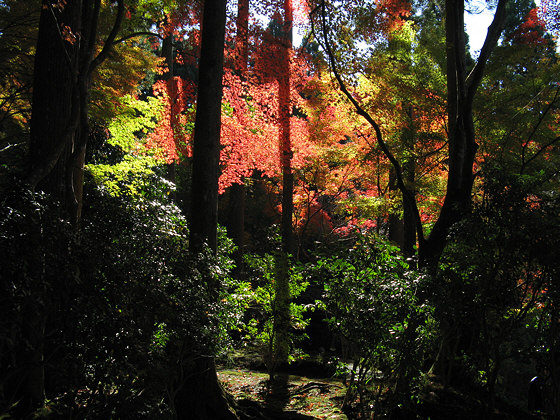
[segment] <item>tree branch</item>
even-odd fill
[[[489,58],[499,39],[505,24],[506,12],[506,7],[508,0],[499,0],[493,20],[491,24],[488,28],[488,32],[476,64],[470,73],[467,78],[467,93],[469,102],[472,103],[476,91],[483,77],[485,67]]]
[[[92,62],[89,68],[89,75],[107,58],[113,47],[115,39],[120,29],[121,24],[123,20],[125,11],[124,2],[123,0],[118,0],[117,11],[117,15],[111,31],[104,44],[102,51],[98,55]]]
[[[348,90],[342,78],[337,69],[335,59],[328,37],[326,20],[325,1],[321,1],[321,19],[324,44],[324,48],[329,60],[330,66],[341,90],[355,108],[357,113],[365,119],[373,128],[375,132],[378,145],[389,160],[395,169],[397,180],[397,186],[403,195],[403,199],[409,203],[414,212],[416,230],[419,242],[423,244],[424,240],[423,228],[417,204],[411,191],[406,188],[403,178],[401,166],[389,149],[383,138],[379,125],[377,123],[366,110],[362,108],[358,102]]]
[[[117,40],[113,41],[113,45],[116,45],[133,38],[135,37],[142,36],[153,36],[163,40],[164,38],[163,36],[157,33],[146,31],[142,31],[140,32],[136,32],[125,36]]]
[[[527,166],[541,154],[545,150],[559,141],[560,141],[560,136],[557,137],[551,140],[546,144],[541,147],[537,152],[530,157],[527,161],[523,162],[520,172],[522,174]]]

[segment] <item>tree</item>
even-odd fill
[[[95,55],[101,2],[55,2],[44,0],[42,4],[35,57],[30,140],[30,169],[25,180],[33,189],[41,183],[41,188],[63,203],[67,213],[76,223],[80,214],[83,164],[85,156],[85,148],[89,132],[87,107],[92,73],[108,56],[124,15],[124,5],[122,1],[118,2],[113,26],[100,53]],[[23,334],[28,344],[26,351],[21,354],[21,366],[25,367],[22,375],[22,385],[18,390],[22,402],[18,410],[26,415],[43,404],[45,395],[45,387],[43,352],[47,312],[50,306],[48,301],[39,303],[31,298],[25,305],[25,311],[28,315]]]
[[[487,62],[499,39],[505,24],[507,0],[499,0],[495,14],[476,64],[468,74],[465,56],[464,1],[448,0],[446,4],[446,16],[447,95],[449,144],[449,169],[446,194],[440,214],[428,238],[424,240],[421,234],[419,253],[420,261],[426,264],[436,264],[445,246],[449,228],[468,214],[471,206],[471,196],[474,179],[473,166],[478,146],[476,142],[473,115],[473,101],[482,80]]]
[[[200,63],[193,151],[193,171],[191,205],[190,250],[195,254],[201,254],[207,245],[214,254],[217,248],[217,228],[218,186],[221,116],[222,84],[226,13],[226,0],[206,0],[203,13]],[[186,367],[187,377],[181,379],[180,390],[174,399],[178,417],[182,419],[194,418],[199,419],[232,419],[237,417],[231,409],[225,397],[224,392],[218,381],[213,357],[198,354],[192,365]],[[217,298],[219,285],[209,281],[209,275],[206,286],[210,296]]]
[[[54,195],[63,202],[66,211],[73,220],[77,221],[80,215],[83,168],[86,146],[89,132],[88,113],[88,105],[93,71],[108,57],[120,28],[125,12],[124,2],[120,0],[116,4],[113,24],[100,52],[96,55],[101,7],[101,0],[65,3],[44,0],[40,18],[37,51],[35,57],[33,102],[31,125],[30,160],[31,166],[26,182],[33,188],[38,186]]]
[[[280,61],[277,75],[278,85],[279,145],[280,161],[282,184],[282,192],[281,239],[282,247],[276,263],[276,275],[274,311],[274,320],[272,350],[272,366],[288,361],[290,343],[289,334],[291,326],[290,303],[290,290],[289,255],[293,250],[293,200],[294,180],[292,170],[292,160],[293,154],[291,142],[291,113],[292,109],[290,95],[291,88],[290,83],[290,58],[292,51],[293,10],[291,0],[284,0],[283,9],[283,19],[279,22],[280,30],[275,41],[279,44]]]
[[[49,194],[61,204],[58,208],[60,219],[70,219],[76,225],[80,218],[82,202],[83,172],[87,142],[90,134],[89,111],[90,97],[95,70],[106,60],[116,44],[126,40],[116,38],[125,17],[125,4],[120,0],[109,5],[99,0],[87,0],[71,2],[44,0],[41,7],[33,75],[33,88],[29,148],[29,166],[23,180],[33,190],[41,190]],[[50,312],[57,310],[54,303],[58,301],[59,296],[52,296],[41,301],[30,299],[24,308],[28,315],[23,336],[27,343],[27,351],[21,354],[22,359],[20,365],[25,367],[22,376],[22,387],[18,389],[22,402],[18,408],[21,413],[27,414],[43,404],[45,383],[43,355],[44,336]],[[137,81],[126,80],[121,87],[122,92],[136,85]],[[79,268],[73,266],[74,275],[79,278]],[[122,58],[122,49],[117,55]]]
[[[451,226],[462,219],[469,212],[474,178],[473,165],[478,146],[475,140],[473,117],[473,100],[483,77],[486,64],[503,30],[506,13],[506,1],[502,0],[498,3],[493,21],[489,28],[487,36],[479,57],[472,70],[467,75],[466,46],[464,28],[464,2],[448,0],[445,5],[446,67],[447,95],[447,107],[449,162],[446,193],[440,213],[430,233],[429,238],[425,238],[420,214],[413,193],[406,184],[401,164],[387,145],[379,125],[351,93],[338,70],[335,53],[328,35],[326,6],[324,0],[320,5],[324,47],[334,74],[343,92],[354,106],[359,115],[365,118],[374,130],[377,143],[394,168],[397,186],[403,195],[403,205],[414,213],[416,234],[418,238],[418,253],[420,264],[436,268],[439,257],[445,246],[447,235]],[[398,12],[388,16],[399,19],[402,13]]]
[[[246,194],[244,180],[231,184],[229,199],[228,232],[237,247],[235,258],[237,269],[240,270],[243,263],[244,234],[245,218],[245,202]],[[249,8],[250,4],[249,0],[238,0],[238,13],[236,21],[236,36],[237,54],[235,62],[235,70],[242,82],[247,80],[249,52]]]
[[[322,1],[319,7],[323,44],[334,75],[342,91],[355,108],[358,114],[368,121],[373,129],[378,146],[390,162],[394,171],[396,184],[403,196],[403,206],[412,213],[418,241],[418,252],[419,264],[434,273],[437,271],[440,257],[447,243],[451,227],[463,219],[470,213],[473,183],[475,178],[474,165],[478,144],[476,143],[473,113],[473,102],[482,80],[487,62],[501,35],[505,21],[507,0],[500,0],[479,57],[470,72],[468,72],[464,20],[464,0],[446,0],[444,17],[446,46],[445,63],[447,96],[448,171],[445,197],[438,217],[428,237],[425,237],[423,224],[413,190],[407,185],[402,163],[388,145],[385,139],[380,125],[356,98],[341,75],[337,66],[337,56],[329,37],[326,4]],[[444,375],[451,370],[447,366],[452,364],[455,356],[452,343],[448,342],[449,337],[444,328],[440,350],[435,365],[435,372],[442,374],[445,383],[448,378]],[[397,379],[396,389],[398,394],[406,393],[412,372],[404,368]],[[405,340],[412,344],[417,337],[418,320],[412,320],[408,326]],[[384,13],[381,17],[388,18],[389,23],[400,20],[403,13],[391,14]],[[412,351],[404,357],[412,357]]]

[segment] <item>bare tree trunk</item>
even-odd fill
[[[405,256],[410,257],[414,254],[414,248],[416,244],[416,230],[414,216],[414,209],[411,205],[410,201],[403,196],[402,204],[403,208],[402,218],[392,213],[389,217],[389,239],[398,244]],[[414,147],[415,140],[413,107],[411,106],[402,106],[407,109],[407,125],[401,134],[401,140],[407,152],[402,166],[403,178],[408,189],[413,197],[415,196],[414,186],[415,178],[415,170]],[[389,177],[389,188],[393,191],[398,190],[397,179],[394,167],[391,167]]]
[[[415,140],[416,142],[414,119],[414,110],[412,105],[409,105],[407,111],[408,124],[403,137],[408,153],[407,159],[403,163],[403,172],[407,188],[408,188],[414,200],[416,195],[415,182],[416,175],[415,154]],[[414,255],[414,248],[416,245],[417,239],[415,223],[415,210],[411,202],[403,197],[403,240],[402,251],[405,256],[410,257]]]
[[[245,207],[246,189],[244,184],[235,183],[229,189],[229,212],[227,226],[229,236],[232,238],[237,249],[234,255],[234,260],[236,264],[238,274],[242,270],[244,250]],[[236,36],[237,52],[235,67],[239,77],[243,81],[247,79],[248,61],[248,49],[249,39],[248,35],[249,15],[249,0],[238,0],[238,13],[236,22],[237,30]]]
[[[229,237],[232,239],[237,248],[233,256],[237,269],[237,274],[241,271],[243,263],[244,247],[245,205],[246,189],[244,184],[236,183],[229,187],[229,211],[227,223],[227,229]]]
[[[72,141],[74,137],[74,129],[78,124],[79,116],[74,107],[79,98],[79,93],[75,82],[78,63],[78,50],[75,45],[62,39],[59,26],[63,23],[77,31],[81,28],[80,20],[81,8],[80,2],[73,3],[61,10],[53,7],[50,2],[45,0],[41,11],[34,68],[30,146],[30,167],[28,178],[33,187],[37,186],[57,199],[68,209],[67,184],[68,165],[72,156]],[[17,410],[18,415],[25,416],[43,405],[45,397],[44,344],[45,338],[45,326],[50,306],[48,302],[39,303],[36,299],[31,299],[25,306],[25,323],[22,330],[25,343],[25,348],[19,356],[18,364],[21,369],[21,385],[16,388],[15,400],[21,400]],[[39,285],[42,280],[42,268],[37,268],[36,273],[36,280]]]
[[[49,1],[44,0],[41,12],[35,62],[32,107],[30,147],[30,183],[59,199],[63,203],[67,203],[70,199],[67,195],[69,189],[67,172],[79,123],[80,114],[79,110],[80,94],[77,84],[79,53],[77,42],[73,44],[62,38],[61,26],[66,25],[75,33],[81,32],[81,2],[71,2],[61,10],[52,6]]]
[[[283,29],[278,40],[281,47],[281,59],[278,82],[280,135],[279,143],[282,178],[282,208],[281,231],[282,248],[276,260],[276,276],[274,309],[273,359],[271,373],[276,365],[286,363],[288,359],[290,346],[290,298],[289,283],[290,279],[288,255],[293,251],[293,233],[292,229],[293,207],[293,176],[291,163],[293,154],[291,142],[291,129],[290,125],[291,109],[290,86],[290,57],[292,46],[293,9],[291,0],[284,0],[284,14]]]
[[[452,225],[463,219],[470,210],[472,189],[474,179],[473,166],[478,146],[476,142],[473,117],[473,100],[481,81],[488,58],[496,45],[505,23],[507,0],[500,0],[476,65],[467,77],[464,23],[464,0],[446,0],[446,16],[445,20],[446,38],[448,108],[449,144],[449,167],[446,194],[440,214],[429,237],[420,244],[419,257],[421,264],[435,267],[447,242],[447,236]]]
[[[190,248],[193,253],[202,252],[206,243],[214,253],[217,248],[217,223],[219,160],[220,142],[222,86],[226,14],[226,0],[205,0],[202,27],[202,38],[194,138],[192,190],[191,203]],[[226,399],[224,391],[218,380],[213,357],[199,356],[187,369],[173,404],[176,408],[178,419],[214,420],[238,418]],[[207,286],[210,296],[217,296],[218,286],[207,276]]]
[[[204,7],[204,14],[202,26],[202,38],[198,88],[193,147],[193,164],[191,210],[190,247],[193,252],[201,252],[205,243],[215,252],[217,245],[217,222],[219,163],[221,120],[222,82],[223,72],[225,29],[225,0],[206,0]]]

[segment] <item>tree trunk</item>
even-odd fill
[[[279,109],[280,131],[280,159],[282,174],[282,211],[281,230],[283,249],[284,252],[289,253],[293,251],[293,235],[292,228],[293,206],[293,177],[291,163],[293,155],[291,140],[291,129],[290,125],[291,109],[290,86],[290,57],[292,46],[292,37],[293,13],[291,0],[284,0],[284,17],[283,30],[281,34],[280,44],[282,57],[279,72]]]
[[[35,56],[31,122],[30,127],[30,161],[31,167],[28,180],[33,187],[37,187],[58,199],[68,209],[74,207],[69,205],[74,199],[67,194],[75,188],[68,185],[68,170],[78,129],[80,113],[79,107],[80,93],[77,85],[78,59],[79,52],[77,42],[73,44],[61,37],[59,25],[67,25],[74,33],[81,32],[81,2],[70,2],[62,10],[51,6],[50,1],[44,0],[40,18],[36,55]]]
[[[473,100],[482,79],[487,61],[498,40],[503,29],[506,15],[505,7],[508,0],[500,0],[476,65],[467,77],[464,23],[464,0],[446,0],[445,24],[446,36],[447,80],[448,102],[447,106],[449,138],[449,167],[446,194],[440,214],[429,237],[420,243],[419,256],[420,263],[425,266],[435,267],[445,247],[450,228],[470,212],[472,188],[474,180],[473,166],[478,146],[476,142],[473,117]]]
[[[27,181],[34,187],[38,187],[60,201],[63,207],[67,210],[74,207],[68,193],[71,188],[67,185],[69,165],[73,153],[72,143],[79,118],[75,106],[79,98],[79,93],[75,82],[76,76],[78,51],[75,45],[62,39],[59,32],[59,24],[64,23],[75,31],[80,31],[81,26],[80,22],[81,6],[78,2],[68,5],[62,9],[52,8],[50,2],[45,0],[42,4],[34,66],[32,113],[30,128],[30,168]],[[39,303],[33,300],[25,306],[26,317],[23,332],[25,342],[25,350],[21,352],[18,363],[21,368],[21,386],[16,389],[15,400],[21,400],[16,413],[24,417],[43,405],[45,397],[45,376],[43,358],[45,324],[48,317],[48,302]],[[42,275],[38,269],[36,281],[40,283]]]
[[[217,245],[217,223],[219,166],[222,88],[225,30],[225,0],[206,0],[204,7],[204,14],[202,28],[201,54],[199,68],[199,78],[193,148],[193,163],[191,207],[190,246],[192,252],[201,252],[205,243],[215,252]]]
[[[408,154],[403,164],[403,173],[407,187],[414,200],[416,195],[415,180],[416,169],[415,160],[415,137],[414,110],[412,105],[409,105],[407,112],[408,123],[404,133],[403,138]],[[410,200],[403,197],[403,240],[402,251],[405,256],[410,257],[414,256],[414,247],[416,246],[417,240],[414,209]]]
[[[245,205],[246,191],[244,184],[240,184],[234,183],[229,189],[229,211],[227,223],[227,229],[229,237],[232,239],[237,248],[233,256],[237,269],[238,274],[242,271],[244,250]]]
[[[394,213],[390,213],[388,223],[388,236],[389,240],[393,242],[399,246],[402,250],[404,247],[404,227],[403,218],[399,215]],[[392,194],[390,195],[397,194],[398,188],[396,181],[395,169],[391,167],[389,170],[389,190]]]
[[[62,217],[67,217],[77,225],[81,211],[83,172],[86,145],[89,132],[88,119],[88,109],[91,75],[93,71],[108,56],[124,15],[124,0],[118,0],[116,18],[112,29],[100,54],[93,60],[96,48],[98,19],[102,0],[87,0],[62,2],[51,0],[43,0],[42,4],[34,66],[34,79],[30,128],[30,148],[29,157],[30,167],[25,181],[33,189],[41,189],[60,202],[60,213]],[[25,310],[30,312],[25,332],[29,347],[23,355],[22,389],[20,397],[29,410],[35,409],[43,404],[45,394],[43,356],[45,328],[48,324],[52,302],[45,301],[40,305],[33,305]]]
[[[201,357],[192,364],[195,366],[188,366],[186,373],[187,378],[183,379],[182,386],[175,398],[174,404],[178,420],[228,420],[239,419],[230,405],[225,392],[218,380],[214,360],[212,357]]]
[[[237,248],[233,256],[237,269],[237,273],[242,272],[244,249],[245,205],[246,189],[244,184],[234,183],[229,190],[229,212],[227,224],[228,235],[229,234]],[[241,80],[245,81],[247,76],[248,62],[248,46],[249,40],[248,36],[249,14],[249,0],[238,0],[238,13],[236,23],[237,28],[236,39],[237,54],[235,63],[236,71]],[[244,118],[244,115],[239,115],[240,118]]]
[[[400,246],[401,252],[406,256],[411,258],[414,254],[414,248],[416,244],[416,229],[414,208],[411,202],[401,192],[403,212],[402,217],[391,214],[389,220],[389,238]],[[407,109],[406,115],[407,123],[400,136],[405,149],[405,155],[402,159],[402,171],[403,179],[411,197],[415,200],[415,190],[414,186],[415,180],[415,133],[413,108],[412,105],[403,105],[403,108]],[[389,188],[394,191],[398,189],[396,173],[396,169],[391,166],[389,178]]]
[[[435,271],[442,253],[447,243],[447,237],[452,226],[463,219],[470,212],[472,189],[474,179],[473,166],[478,146],[476,142],[473,117],[473,99],[482,79],[486,63],[502,32],[506,15],[505,7],[508,0],[500,0],[476,65],[467,77],[466,70],[466,56],[464,22],[464,0],[446,0],[446,13],[445,17],[447,68],[449,151],[449,168],[446,194],[440,214],[428,239],[420,242],[419,253],[419,263]],[[439,352],[432,370],[446,380],[449,375],[442,367],[453,366],[457,348],[450,339],[456,340],[455,325],[449,325],[447,329],[442,325],[441,349],[453,349],[453,351]]]
[[[193,168],[191,206],[192,210],[190,229],[190,250],[195,253],[202,252],[206,243],[214,253],[217,248],[217,225],[218,189],[222,86],[226,14],[226,0],[205,0],[202,28],[201,54],[199,68],[199,79],[193,151]],[[236,415],[230,407],[223,390],[218,380],[213,357],[204,357],[200,356],[187,368],[173,403],[176,409],[178,419],[212,420],[217,419],[237,419]],[[210,296],[217,296],[218,286],[207,276],[207,286]]]
[[[173,35],[169,32],[162,41],[161,53],[161,57],[165,59],[167,67],[161,78],[163,80],[167,83],[168,87],[169,96],[168,100],[172,101],[175,100],[177,93],[176,85],[173,80],[174,72]],[[175,184],[176,182],[176,162],[174,161],[167,164],[167,179]],[[171,125],[175,122],[176,115],[171,115]],[[176,191],[173,191],[172,197],[175,202],[177,198]],[[171,103],[171,113],[173,113],[176,109]]]
[[[88,108],[92,73],[109,55],[124,16],[124,0],[117,0],[117,10],[114,24],[99,54],[93,58],[97,47],[97,36],[99,16],[101,8],[101,0],[87,0],[64,2],[49,0],[43,0],[34,68],[34,78],[30,141],[30,169],[25,181],[32,189],[39,188],[49,193],[59,200],[70,219],[77,223],[80,217],[82,197],[83,167],[89,130],[88,119]]]
[[[291,129],[290,125],[291,109],[290,86],[290,57],[292,46],[293,9],[291,0],[284,0],[284,14],[283,29],[278,39],[282,56],[280,65],[278,81],[280,139],[279,137],[280,160],[282,175],[282,205],[281,234],[282,248],[276,260],[276,282],[275,286],[274,317],[272,351],[271,376],[274,369],[277,365],[286,363],[289,355],[290,341],[290,295],[289,284],[290,280],[289,265],[289,255],[293,250],[293,234],[292,230],[293,206],[293,176],[291,163],[293,155],[291,140]]]

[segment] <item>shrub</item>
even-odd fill
[[[363,410],[373,399],[379,403],[381,394],[385,394],[386,401],[400,401],[420,379],[420,369],[424,360],[424,354],[433,342],[432,334],[433,330],[432,308],[422,300],[424,277],[412,268],[395,246],[372,234],[358,234],[353,245],[335,255],[319,260],[314,271],[314,277],[323,279],[325,285],[324,306],[329,315],[328,322],[341,340],[343,357],[351,360],[350,381],[345,403],[348,409],[359,398]]]
[[[182,378],[188,372],[195,357],[216,354],[224,329],[223,320],[230,318],[229,307],[220,303],[220,286],[227,278],[231,263],[228,255],[230,244],[223,245],[217,257],[209,253],[193,257],[188,253],[188,232],[186,221],[176,206],[164,201],[123,194],[114,196],[90,183],[86,189],[85,207],[79,231],[58,215],[59,206],[41,194],[25,193],[2,206],[0,222],[2,293],[0,328],[2,340],[0,354],[2,379],[16,377],[25,366],[16,355],[24,348],[43,352],[48,413],[75,418],[169,418],[173,416],[173,399]],[[45,333],[39,342],[32,342],[26,332],[26,315],[30,309],[41,315]],[[18,403],[8,391],[11,384],[4,379],[0,386],[1,412],[7,412],[14,403]]]

